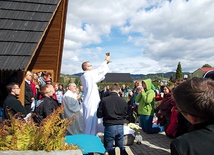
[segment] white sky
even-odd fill
[[[63,55],[61,73],[66,74],[73,74],[82,72],[81,65],[83,61],[90,61],[95,69],[105,58],[105,53],[110,51],[112,62],[109,64],[110,72],[123,73],[139,74],[160,73],[172,71],[176,71],[178,62],[181,62],[182,70],[186,72],[192,72],[206,64],[214,65],[214,0],[172,0],[171,2],[168,0],[123,0],[119,1],[113,0],[69,0]]]

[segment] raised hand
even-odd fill
[[[105,59],[107,62],[108,64],[110,61],[110,53],[106,53],[106,58]]]

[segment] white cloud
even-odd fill
[[[149,73],[175,71],[177,67],[178,62],[181,62],[183,71],[193,71],[206,64],[214,65],[213,61],[214,57],[213,53],[214,45],[213,27],[214,23],[213,13],[214,7],[214,1],[210,0],[191,0],[187,1],[183,0],[173,0],[170,2],[166,0],[127,0],[119,1],[111,0],[107,1],[103,0],[77,0],[79,1],[70,0],[68,11],[64,49],[61,73],[67,73],[72,74],[82,72],[81,65],[82,62],[88,60],[95,64],[95,66],[99,65],[104,58],[104,52],[111,49],[112,63],[109,65],[112,72],[124,72],[148,74]],[[114,38],[114,27],[120,30],[118,39]],[[122,43],[121,37],[128,41]],[[114,39],[114,43],[110,41]]]

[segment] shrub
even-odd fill
[[[33,119],[28,119],[30,120],[26,121],[22,119],[16,119],[19,118],[20,114],[14,116],[9,120],[4,120],[0,126],[0,150],[43,150],[47,151],[56,150],[74,150],[79,149],[78,146],[65,143],[65,134],[67,130],[67,127],[73,122],[74,118],[69,119],[71,120],[66,119],[62,119],[61,116],[64,110],[63,106],[61,106],[50,115],[43,120],[39,126],[35,123],[34,123]]]

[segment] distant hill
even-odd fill
[[[169,72],[165,73],[160,73],[148,74],[144,75],[142,74],[134,74],[132,75],[133,79],[140,78],[146,79],[149,78],[154,79],[161,78],[165,78],[170,79],[171,76],[175,75],[175,72]]]
[[[175,72],[167,72],[165,73],[160,73],[148,74],[144,75],[146,74],[131,74],[131,76],[133,80],[144,79],[150,78],[154,80],[169,79],[174,76],[175,76]],[[69,75],[67,74],[62,74],[59,76],[66,78],[66,77],[69,78],[62,81],[69,81],[71,77],[72,79],[77,77],[77,78],[81,76],[82,75],[84,74],[82,73],[78,73],[76,74]],[[191,73],[185,72],[184,71],[183,75],[186,74],[187,74],[187,75]]]
[[[131,74],[131,77],[134,79],[143,78],[141,77],[147,78],[151,78],[156,76],[161,77],[159,76],[166,78],[170,78],[173,74],[174,76],[175,72],[169,72],[165,73],[160,73],[148,74],[144,75],[146,74]],[[75,73],[77,74],[68,75],[71,76],[75,76],[79,77],[84,74],[82,73]]]
[[[76,74],[72,74],[72,76],[76,76],[79,77],[84,74],[82,73],[78,73]]]
[[[154,79],[156,77],[170,78],[171,76],[175,74],[175,72],[168,72],[166,73],[161,73],[147,74],[148,75],[142,74],[131,74],[131,76],[134,80],[138,79],[142,79],[143,78],[144,79],[149,78]],[[79,77],[84,74],[82,73],[79,73],[70,75],[71,76]]]

